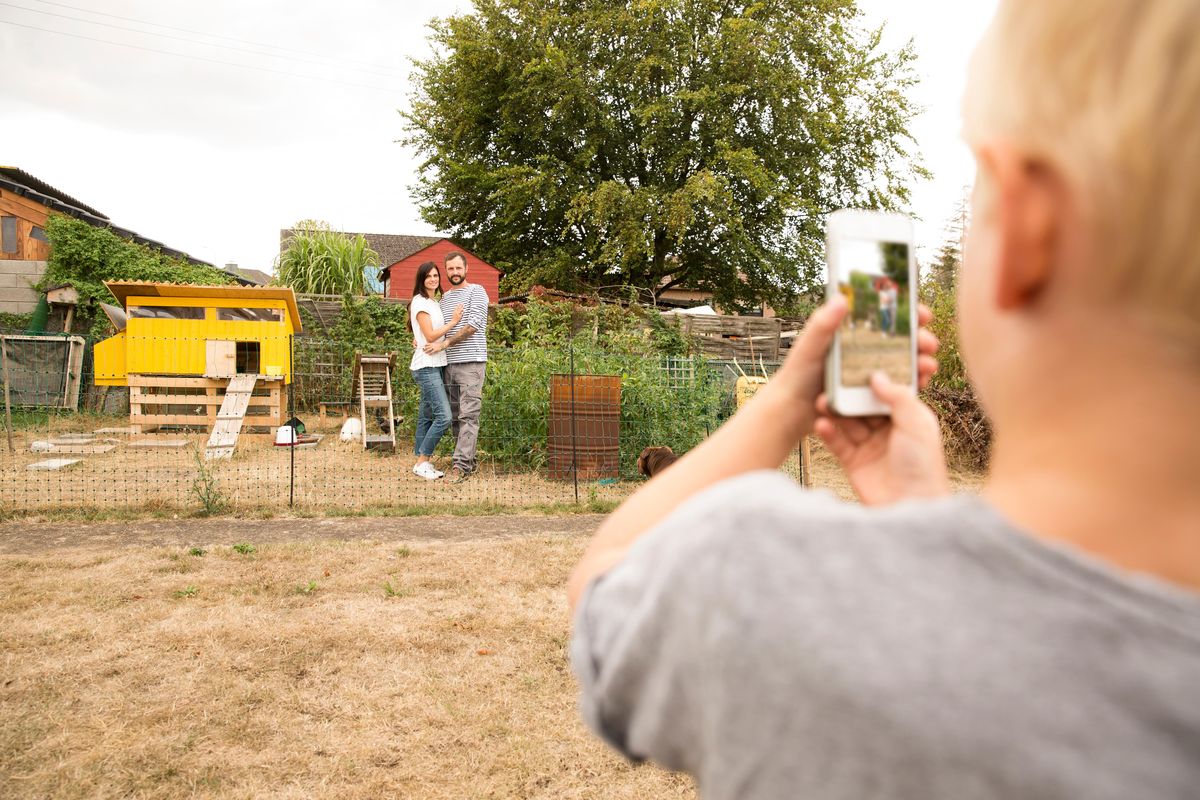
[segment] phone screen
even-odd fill
[[[909,247],[908,243],[846,239],[839,243],[838,288],[847,300],[850,310],[841,326],[841,386],[866,387],[873,372],[882,370],[893,382],[907,385],[912,383],[911,310],[909,279]]]

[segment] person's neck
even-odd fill
[[[1200,427],[1195,416],[1200,408],[1200,381],[1185,370],[1164,369],[1163,365],[1113,358],[1101,381],[1066,381],[1052,393],[1044,389],[1026,412],[997,420],[991,473],[984,492],[985,498],[1010,521],[1034,535],[1071,544],[1099,558],[1129,570],[1150,574],[1200,592]]]

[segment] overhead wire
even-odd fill
[[[205,42],[190,38],[144,30],[48,11],[36,9],[0,0],[0,6],[16,9],[28,12],[141,35],[161,38],[206,47],[218,48],[258,56],[289,61],[327,68],[332,65],[323,62],[298,58],[212,42]],[[357,67],[338,67],[377,77],[388,78],[401,78],[402,76],[393,71],[384,72],[364,69]],[[140,24],[155,25],[155,24],[132,19]],[[34,0],[38,2],[47,2],[47,0]],[[201,33],[198,35],[210,35]]]
[[[252,70],[290,77],[336,84],[394,94],[395,89],[365,84],[361,84],[324,76],[303,74],[253,65],[233,62],[130,44],[78,34],[0,19],[0,24],[4,24],[74,38],[164,55],[233,67]]]
[[[368,62],[295,49],[258,41],[249,40],[155,22],[138,18],[119,15],[47,0],[31,0],[42,4],[59,7],[105,17],[186,33],[277,50],[312,57],[371,67],[376,69],[394,72],[385,66]]]

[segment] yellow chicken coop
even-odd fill
[[[104,307],[119,332],[95,346],[95,384],[130,387],[130,425],[139,430],[148,426],[181,425],[210,426],[216,440],[218,429],[246,426],[268,428],[284,423],[286,387],[292,378],[291,337],[303,329],[293,290],[281,287],[205,286],[121,281],[105,283],[119,305]],[[238,435],[235,430],[230,438],[229,452]]]

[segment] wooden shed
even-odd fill
[[[95,346],[95,384],[130,387],[131,424],[135,427],[162,425],[213,426],[219,416],[227,416],[223,403],[228,392],[246,392],[248,401],[242,411],[248,425],[267,428],[281,425],[285,417],[285,385],[292,381],[291,336],[302,329],[294,292],[286,287],[200,286],[163,283],[111,282],[105,283],[121,307],[108,309],[119,333]]]

